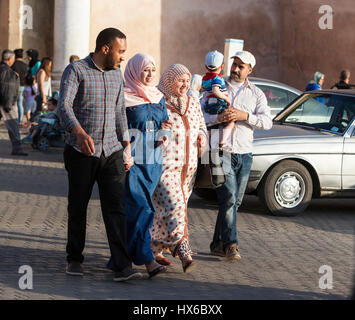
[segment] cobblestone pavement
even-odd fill
[[[189,274],[184,274],[178,260],[173,259],[174,263],[168,272],[152,280],[145,279],[124,283],[112,282],[112,273],[104,267],[110,253],[101,215],[97,189],[95,189],[88,208],[87,237],[85,252],[85,275],[81,278],[67,276],[64,271],[66,264],[65,260],[67,188],[66,173],[63,166],[61,149],[51,149],[46,153],[39,152],[26,145],[24,149],[30,153],[28,157],[10,157],[10,145],[3,122],[0,126],[0,299],[186,299],[206,300],[211,299],[337,299],[348,299],[351,292],[354,269],[354,243],[355,203],[354,199],[340,200],[314,200],[307,211],[296,217],[284,218],[267,216],[256,197],[246,197],[238,215],[238,234],[242,261],[230,262],[209,255],[209,245],[212,235],[217,212],[216,203],[207,202],[193,195],[189,207],[189,227],[191,244],[198,255],[194,255],[199,267]],[[33,290],[23,290],[19,288],[20,273],[19,268],[23,265],[30,265],[33,271]],[[319,280],[324,275],[318,271],[322,265],[331,266],[333,273],[333,289],[323,289],[319,288]]]

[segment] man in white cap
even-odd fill
[[[226,181],[222,186],[216,189],[219,205],[219,209],[213,239],[210,245],[211,254],[225,257],[229,260],[236,260],[241,258],[238,248],[237,227],[236,223],[237,217],[237,211],[242,201],[248,181],[252,162],[253,128],[269,130],[272,126],[272,119],[270,109],[267,104],[267,100],[263,92],[253,84],[248,81],[248,76],[251,74],[256,63],[255,57],[249,51],[237,51],[233,57],[233,61],[230,77],[226,80],[228,96],[231,101],[231,106],[227,109],[218,115],[204,114],[207,126],[213,126],[219,123],[227,123],[231,121],[235,121],[235,125],[232,133],[228,140],[223,146],[223,155],[221,154]],[[219,140],[213,136],[218,134],[218,130],[212,130],[211,137],[211,142]]]

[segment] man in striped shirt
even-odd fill
[[[140,278],[142,274],[133,270],[131,261],[126,248],[126,221],[124,203],[124,190],[125,172],[129,170],[133,163],[130,150],[128,128],[124,103],[124,96],[122,75],[119,66],[124,59],[126,48],[126,36],[118,30],[113,28],[108,28],[100,32],[96,40],[96,50],[84,59],[72,63],[66,67],[61,80],[58,113],[66,133],[66,145],[64,151],[64,159],[65,167],[68,173],[69,186],[68,201],[68,238],[66,250],[68,263],[66,273],[72,275],[83,275],[83,252],[85,244],[87,205],[90,199],[94,183],[98,182],[102,212],[112,257],[115,281],[121,281]]]

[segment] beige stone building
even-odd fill
[[[326,74],[324,88],[330,87],[337,80],[341,69],[348,68],[355,73],[355,58],[354,60],[355,35],[352,29],[355,24],[355,11],[354,0],[163,0],[0,0],[0,49],[11,48],[38,49],[41,57],[50,56],[54,58],[54,76],[58,78],[68,62],[70,54],[76,54],[83,57],[93,50],[98,32],[107,27],[117,27],[127,35],[128,43],[127,59],[139,51],[151,54],[157,61],[160,72],[173,63],[183,63],[194,73],[204,74],[204,56],[208,51],[216,49],[223,52],[225,39],[244,39],[244,49],[249,50],[255,54],[257,63],[253,75],[281,81],[303,90],[315,71],[320,71]]]

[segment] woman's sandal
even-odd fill
[[[149,272],[148,271],[149,276],[149,280],[150,279],[155,276],[159,274],[160,273],[165,272],[167,271],[167,267],[161,265],[161,266],[158,267]]]
[[[194,260],[189,260],[186,262],[184,262],[182,266],[183,268],[184,273],[188,273],[192,271],[196,266],[196,264]]]
[[[160,258],[162,257],[156,257],[156,259],[155,259],[158,264],[159,262],[159,264],[164,266],[168,266],[173,264],[173,262],[168,259],[164,257]]]

